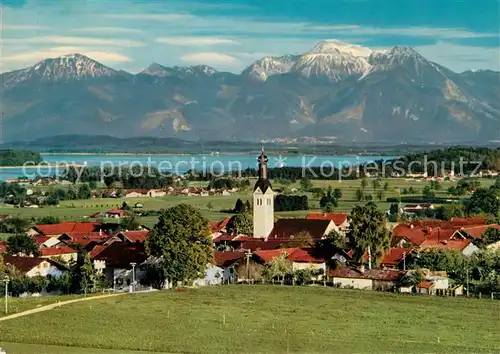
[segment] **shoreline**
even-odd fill
[[[22,166],[24,165],[18,166],[0,166],[0,169],[29,169],[44,168],[65,167],[84,167],[84,165],[76,164],[65,164],[61,163],[59,164],[48,164],[30,165]]]
[[[215,156],[242,155],[253,156],[261,152],[256,150],[257,151],[241,152],[220,152],[216,154],[208,153],[203,154],[201,153],[152,153],[114,152],[106,153],[78,152],[44,153],[39,154],[43,156],[88,156]],[[352,157],[361,156],[393,156],[392,154],[384,155],[386,154],[370,153],[342,153],[344,154],[326,153],[315,154],[304,152],[306,153],[298,153],[283,151],[265,151],[266,155],[272,156],[273,155],[296,156],[310,156],[308,157],[317,156],[322,156],[341,157],[348,156]]]

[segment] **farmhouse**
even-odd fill
[[[405,271],[393,270],[366,270],[362,267],[361,269],[345,268],[333,269],[328,272],[328,276],[333,282],[335,286],[343,288],[361,289],[368,290],[392,290],[397,288],[401,279],[406,273]]]
[[[64,267],[53,261],[49,259],[36,257],[5,256],[4,257],[4,262],[6,265],[10,265],[14,267],[24,274],[29,277],[41,276],[44,277],[49,276],[58,277],[62,275],[66,270]]]

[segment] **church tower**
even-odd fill
[[[262,148],[262,151],[258,158],[259,170],[258,179],[255,185],[253,195],[253,233],[254,237],[258,237],[265,238],[269,236],[274,226],[274,193],[268,179],[267,170],[267,165],[268,159]]]

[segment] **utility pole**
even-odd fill
[[[8,286],[10,279],[8,276],[5,276],[4,280],[5,286],[5,315],[9,314],[8,313]]]
[[[407,252],[403,253],[403,270],[406,270],[406,253]]]
[[[133,278],[132,285],[132,292],[135,292],[135,269],[136,263],[134,262],[131,263],[132,269],[132,280]]]
[[[467,261],[466,270],[466,296],[469,297],[469,265]]]
[[[368,269],[371,270],[372,266],[371,248],[369,245],[368,250]]]
[[[249,250],[248,249],[245,253],[246,261],[247,278],[247,282],[249,282],[250,281],[250,277],[249,262],[252,255],[251,251]]]

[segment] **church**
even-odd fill
[[[258,158],[258,178],[253,191],[253,236],[259,238],[265,238],[270,234],[274,227],[274,198],[275,194],[268,178],[268,159],[263,150],[262,151]]]
[[[313,239],[317,240],[334,230],[338,231],[342,231],[336,221],[338,218],[339,214],[309,214],[306,219],[289,218],[279,219],[275,224],[274,205],[275,200],[274,198],[276,194],[272,187],[268,177],[268,159],[263,149],[257,159],[258,163],[258,179],[253,190],[253,237],[256,238],[270,240],[289,240],[299,233],[309,233]],[[336,220],[332,220],[333,216],[337,218]],[[347,219],[347,213],[344,218]]]

